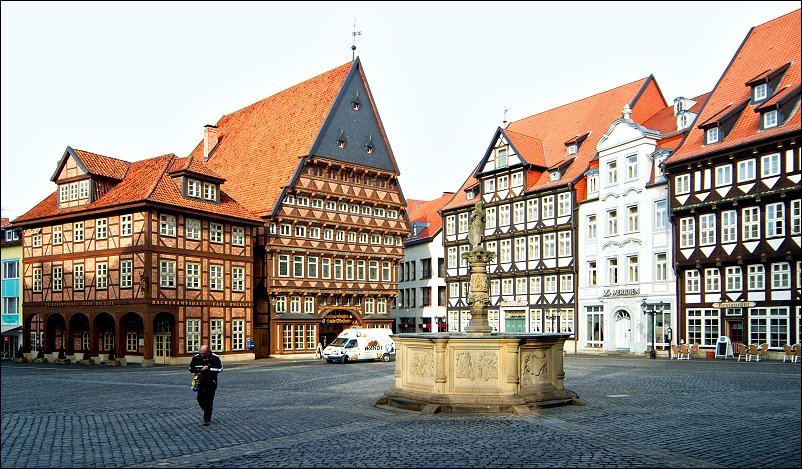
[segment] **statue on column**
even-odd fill
[[[469,224],[468,239],[472,249],[472,251],[477,251],[481,249],[480,245],[485,228],[486,215],[481,200],[474,205],[474,210],[471,212]]]

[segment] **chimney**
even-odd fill
[[[217,126],[211,125],[204,125],[204,136],[203,141],[204,145],[203,154],[203,161],[207,161],[209,157],[211,151],[214,149],[218,142]]]

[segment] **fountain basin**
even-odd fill
[[[564,389],[563,350],[565,340],[571,335],[566,333],[538,334],[496,333],[490,334],[449,333],[430,334],[398,334],[393,336],[396,349],[395,386],[373,404],[379,407],[388,406],[427,413],[448,412],[528,413],[537,408],[583,403],[576,394]]]

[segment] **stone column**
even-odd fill
[[[468,301],[470,305],[471,319],[469,324],[465,331],[471,335],[489,335],[492,331],[492,327],[488,324],[487,314],[489,302],[488,287],[486,268],[488,262],[495,257],[495,253],[489,252],[480,247],[476,247],[470,252],[463,254],[463,257],[469,261],[471,266],[470,287],[470,291]]]

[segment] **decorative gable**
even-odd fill
[[[522,165],[526,162],[520,157],[516,149],[499,129],[494,137],[493,142],[486,152],[482,162],[479,166],[476,174],[486,173]]]
[[[355,66],[348,75],[310,151],[311,155],[398,173],[395,162],[376,108],[361,70],[361,66]]]

